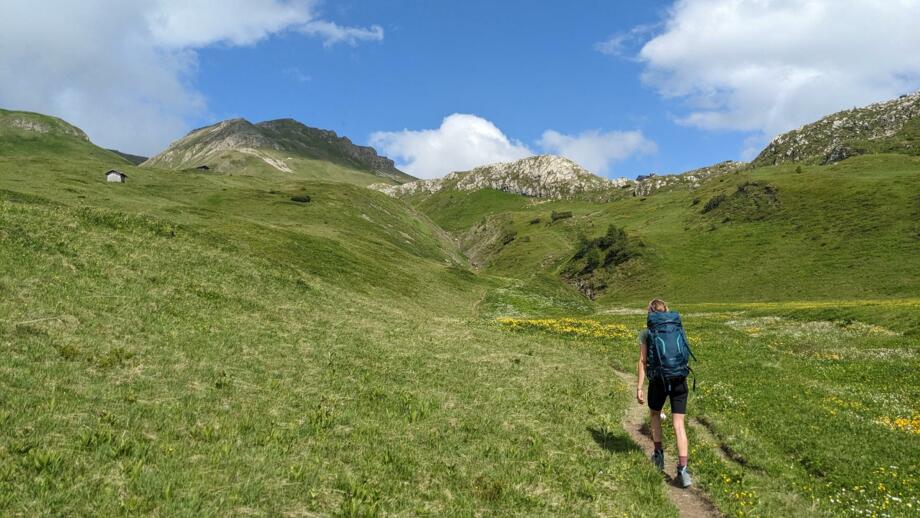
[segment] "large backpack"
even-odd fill
[[[686,378],[690,372],[689,363],[690,356],[696,359],[691,350],[682,326],[680,315],[676,312],[652,312],[648,314],[647,325],[648,330],[646,375],[650,378],[659,377],[663,379]]]

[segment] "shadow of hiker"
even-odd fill
[[[631,451],[641,451],[639,447],[630,439],[624,434],[616,434],[603,427],[598,428],[594,427],[589,427],[585,429],[590,433],[595,442],[602,448],[612,453],[625,453]]]

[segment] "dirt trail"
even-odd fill
[[[669,498],[679,511],[680,516],[686,518],[720,517],[722,516],[703,493],[695,486],[685,489],[676,485],[672,475],[676,459],[675,455],[671,455],[665,470],[665,477]],[[645,452],[651,452],[653,447],[652,441],[644,425],[648,410],[648,406],[632,403],[628,408],[622,422],[624,428],[632,440]],[[634,378],[624,373],[617,373],[630,387],[635,382]]]

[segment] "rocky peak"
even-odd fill
[[[194,130],[172,144],[163,152],[147,161],[144,165],[180,169],[207,165],[221,152],[232,150],[259,157],[270,165],[282,171],[290,171],[284,160],[276,156],[271,156],[265,151],[275,151],[307,158],[330,161],[365,171],[399,182],[415,179],[398,170],[392,160],[378,155],[372,147],[354,145],[348,138],[340,137],[333,131],[309,127],[291,118],[266,121],[254,124],[245,119],[237,118]]]
[[[494,189],[528,196],[557,199],[574,197],[580,194],[620,187],[628,184],[626,179],[607,180],[591,173],[574,162],[563,157],[551,155],[538,155],[511,162],[494,164],[478,167],[470,171],[451,173],[440,179],[411,182],[400,186],[384,186],[379,184],[372,186],[392,196],[405,196],[421,193],[433,193],[443,189],[453,189],[467,191],[486,189]]]
[[[910,121],[920,118],[920,91],[888,101],[843,111],[828,116],[818,121],[777,136],[771,142],[752,163],[756,166],[774,165],[786,162],[800,162],[826,164],[835,162],[861,153],[857,141],[874,141],[894,136]]]
[[[325,147],[358,164],[377,173],[397,181],[405,181],[414,179],[398,170],[392,160],[384,156],[380,156],[373,147],[356,145],[348,137],[340,136],[334,131],[309,127],[293,119],[286,118],[262,122],[256,125],[270,134],[276,141],[283,142],[286,147],[294,149],[303,149],[311,146],[315,148]]]

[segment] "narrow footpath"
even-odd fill
[[[674,465],[666,465],[665,478],[669,499],[677,508],[681,517],[688,518],[720,517],[722,516],[702,491],[698,489],[695,485],[685,489],[676,485],[673,477]],[[632,402],[628,408],[623,418],[622,425],[630,437],[642,450],[648,454],[652,451],[653,445],[652,440],[643,428],[649,407]],[[617,373],[630,387],[634,385],[635,381],[634,377],[622,372]]]

